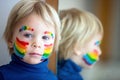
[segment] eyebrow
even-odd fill
[[[96,40],[95,45],[100,45],[101,43],[101,41],[97,41]]]
[[[19,32],[27,30],[33,31],[35,30],[31,27],[27,26],[22,26],[19,31]]]
[[[44,34],[48,34],[49,35],[53,37],[51,38],[54,38],[54,34],[52,32],[46,31],[45,30]]]

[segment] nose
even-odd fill
[[[32,47],[37,48],[41,48],[40,44],[38,44],[35,42],[33,42],[32,45]]]
[[[31,46],[34,48],[41,48],[42,44],[42,40],[35,38],[32,43]]]
[[[97,49],[99,55],[103,54],[102,53],[101,48],[99,46]]]

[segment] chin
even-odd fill
[[[41,63],[41,61],[30,61],[29,64],[37,64]]]
[[[29,59],[24,59],[23,61],[29,64],[37,64],[41,63],[40,59],[36,59],[32,58],[34,59],[31,58]]]
[[[84,63],[84,66],[82,67],[89,69],[93,68],[95,65],[95,63],[91,64]]]
[[[93,63],[92,65],[86,65],[86,68],[89,69],[93,68],[94,67]]]

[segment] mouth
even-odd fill
[[[39,53],[29,53],[29,55],[34,56],[43,56]]]

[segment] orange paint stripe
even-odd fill
[[[20,43],[25,46],[29,44],[28,42],[20,41],[17,37],[16,40]]]
[[[25,53],[27,51],[23,48],[20,48],[19,46],[15,44],[17,51],[18,49],[21,53]]]
[[[26,47],[25,46],[21,44],[16,40],[16,44],[20,47],[25,49]]]

